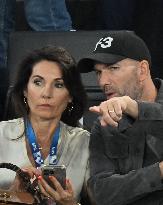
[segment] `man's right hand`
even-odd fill
[[[161,179],[163,179],[163,161],[159,163],[160,170],[161,174]]]
[[[114,97],[101,103],[99,106],[94,106],[89,108],[90,111],[97,113],[101,115],[101,117],[100,121],[102,126],[110,125],[116,127],[118,126],[118,123],[122,117],[123,112],[124,113],[127,114],[135,119],[138,117],[138,103],[134,100],[132,99],[128,96],[125,96],[121,97]]]

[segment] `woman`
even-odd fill
[[[89,137],[89,133],[81,128],[77,127],[78,121],[82,116],[85,108],[86,96],[84,89],[81,82],[80,76],[76,68],[75,61],[65,49],[56,47],[48,47],[36,50],[27,56],[22,62],[18,71],[12,91],[13,100],[17,113],[21,117],[13,120],[0,122],[0,162],[9,162],[15,164],[20,167],[32,167],[34,168],[24,170],[37,176],[37,172],[36,168],[42,167],[44,165],[60,165],[64,164],[66,167],[67,176],[66,185],[66,190],[62,189],[53,191],[60,195],[59,199],[52,196],[53,200],[65,205],[75,205],[80,199],[80,195],[83,187],[86,174],[89,151],[88,152]],[[1,188],[9,188],[14,180],[14,173],[7,170],[0,170],[0,184]]]

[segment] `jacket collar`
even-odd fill
[[[155,78],[157,79],[153,79],[155,80],[153,81],[158,91],[157,97],[156,98],[156,102],[163,104],[163,80],[162,80],[158,78]]]
[[[18,139],[23,136],[25,131],[24,120],[23,118],[20,118],[16,119],[7,121],[13,125],[11,125],[12,127],[12,134],[8,136],[11,140],[15,140]]]

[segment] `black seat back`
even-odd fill
[[[23,32],[15,32],[11,33],[9,41],[8,63],[9,77],[9,83],[11,87],[14,80],[14,75],[16,72],[18,66],[24,56],[33,49],[40,48],[44,46],[49,45],[61,46],[67,49],[74,57],[77,61],[81,58],[92,52],[96,43],[103,34],[108,32],[106,31],[87,31],[65,32],[38,32],[27,31]],[[94,71],[90,73],[82,74],[82,79],[87,92],[89,101],[88,105],[97,104],[103,99],[103,95],[97,84],[95,75]],[[7,115],[6,114],[6,119],[12,118],[11,111],[6,111]],[[88,113],[84,116],[89,117]],[[95,115],[92,113],[91,117]],[[9,93],[10,96],[10,90]],[[84,117],[84,123],[85,119]],[[9,100],[9,95],[8,98]]]

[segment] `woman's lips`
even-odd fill
[[[44,108],[49,108],[53,107],[49,104],[42,104],[37,107]]]

